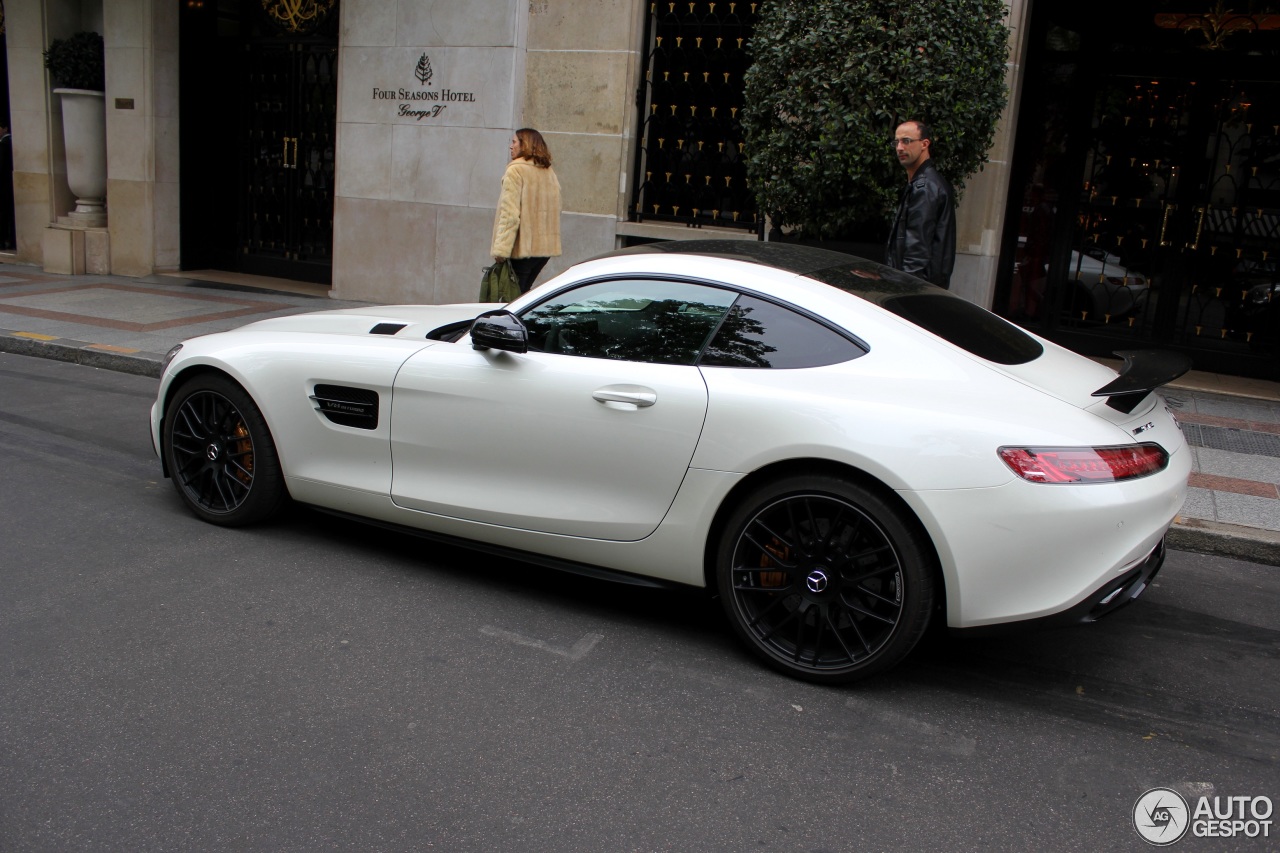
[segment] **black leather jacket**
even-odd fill
[[[956,232],[954,194],[950,185],[934,166],[932,160],[925,160],[902,190],[898,208],[886,247],[886,262],[889,266],[915,275],[941,287],[948,288],[955,261]]]

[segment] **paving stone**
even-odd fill
[[[1217,521],[1273,530],[1280,530],[1280,500],[1241,495],[1218,491],[1213,493]]]
[[[1180,514],[1181,516],[1212,521],[1217,520],[1217,513],[1214,505],[1213,492],[1203,489],[1193,487],[1188,489],[1188,493]]]
[[[1277,407],[1273,404],[1241,398],[1231,398],[1206,394],[1197,396],[1195,400],[1195,410],[1201,413],[1247,421],[1253,420],[1264,421],[1276,421],[1278,412]]]
[[[1198,469],[1202,473],[1272,484],[1280,484],[1280,458],[1242,454],[1205,447],[1196,448]]]

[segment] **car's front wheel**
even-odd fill
[[[916,644],[926,628],[934,601],[934,571],[929,549],[915,527],[878,492],[843,478],[820,475],[790,477],[759,486],[739,504],[728,520],[717,553],[717,579],[723,605],[738,635],[766,662],[789,675],[820,683],[844,683],[882,672],[900,662]]]
[[[183,501],[201,519],[224,526],[240,526],[264,520],[276,512],[287,497],[274,443],[259,409],[245,391],[223,375],[207,374],[194,377],[181,385],[173,395],[163,423],[162,445],[170,475]]]

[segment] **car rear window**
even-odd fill
[[[814,367],[844,362],[864,355],[866,351],[846,337],[814,320],[783,307],[748,295],[743,295],[735,303],[700,359],[700,366],[780,369]]]
[[[855,261],[851,264],[827,269],[807,276],[868,300],[958,347],[991,362],[1008,365],[1029,363],[1044,353],[1042,344],[1017,326],[966,300],[914,277],[867,261]]]
[[[1043,345],[1019,328],[997,316],[963,299],[948,295],[927,293],[892,298],[882,303],[883,307],[924,329],[981,358],[1000,364],[1010,365],[1027,363],[1036,359],[1043,353]]]

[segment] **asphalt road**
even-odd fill
[[[833,690],[795,682],[761,667],[736,644],[714,603],[701,594],[639,590],[552,573],[298,510],[272,526],[229,531],[199,523],[184,511],[152,452],[145,425],[155,380],[0,353],[0,851],[319,850],[569,851],[1142,850],[1131,816],[1140,794],[1161,785],[1195,797],[1280,797],[1280,569],[1174,551],[1154,588],[1138,603],[1098,625],[1003,639],[930,638],[903,667],[861,686]],[[1174,850],[1276,850],[1280,813],[1269,839],[1185,837]]]

